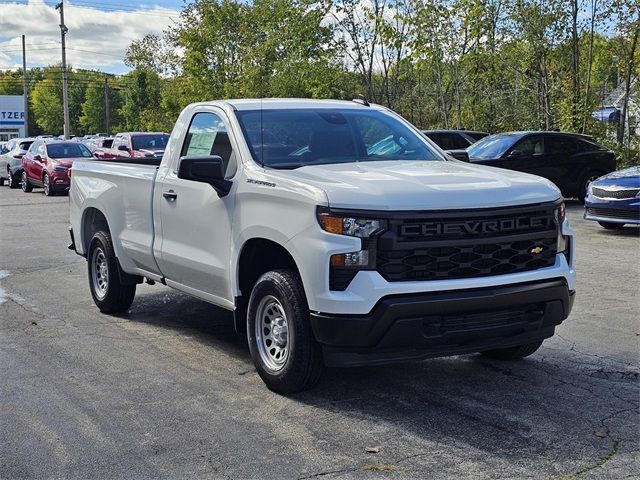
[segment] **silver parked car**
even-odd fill
[[[6,179],[10,188],[19,188],[21,180],[22,156],[27,153],[29,148],[35,139],[31,138],[13,138],[0,148],[0,186],[4,185]]]

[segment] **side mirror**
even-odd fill
[[[461,161],[468,162],[470,161],[468,153],[466,150],[458,149],[454,150],[445,150],[445,153],[454,158]]]
[[[17,159],[21,159],[23,158],[23,154],[17,154],[12,156],[14,157],[12,158]]]
[[[42,157],[40,155],[36,154],[37,155],[34,155],[33,159],[38,162],[42,162]]]
[[[119,151],[124,151],[129,152],[129,148],[125,145],[121,145],[117,147]]]
[[[516,149],[517,150],[512,150],[508,155],[509,158],[520,158],[526,155],[525,154],[525,153],[521,151]]]
[[[178,170],[178,178],[209,184],[214,188],[220,197],[226,196],[229,192],[231,188],[232,182],[224,178],[225,174],[225,166],[224,162],[220,156],[214,155],[213,156],[191,157],[181,157]]]

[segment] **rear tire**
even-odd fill
[[[598,221],[599,224],[604,228],[608,230],[619,230],[623,228],[624,224],[621,223],[605,222]]]
[[[5,182],[5,178],[4,177],[0,177],[0,186],[4,186]]]
[[[28,193],[32,192],[33,188],[33,186],[29,181],[26,171],[22,171],[22,179],[21,184],[23,192]]]
[[[88,262],[88,276],[90,289],[94,302],[103,313],[117,313],[125,311],[130,307],[135,297],[136,285],[125,285],[120,282],[119,268],[109,232],[98,231],[91,240],[87,256]]]
[[[530,355],[537,351],[543,343],[542,339],[541,341],[531,343],[508,348],[489,350],[480,353],[481,354],[492,359],[501,360],[516,360],[521,359]]]
[[[589,185],[598,178],[604,174],[601,172],[589,172],[583,179],[580,184],[580,189],[578,193],[578,198],[581,203],[584,203]]]
[[[247,317],[247,337],[252,358],[258,373],[269,389],[276,392],[286,394],[309,389],[318,382],[324,367],[322,360],[321,348],[314,338],[309,319],[309,309],[300,278],[296,272],[289,270],[274,270],[266,273],[260,277],[253,288],[249,301]]]
[[[17,189],[21,187],[20,177],[20,173],[18,172],[12,175],[10,171],[8,172],[9,176],[8,184],[10,189]]]

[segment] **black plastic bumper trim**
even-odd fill
[[[500,348],[527,343],[552,336],[557,325],[567,318],[573,306],[574,292],[570,292],[564,278],[494,287],[385,297],[379,301],[368,315],[341,315],[317,313],[311,313],[311,325],[316,338],[323,346],[326,363],[331,366],[350,366],[387,363],[414,359],[474,352],[495,348]],[[440,337],[435,338],[426,334],[425,330],[448,320],[456,321],[470,316],[475,324],[461,332],[446,332]],[[516,308],[523,318],[512,325],[483,325],[482,320],[485,315],[488,321]]]

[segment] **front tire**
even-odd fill
[[[130,307],[135,297],[136,285],[125,285],[120,282],[119,269],[112,243],[110,233],[103,231],[98,231],[91,240],[88,253],[88,276],[90,289],[94,302],[103,313],[117,313],[125,311]]]
[[[21,184],[23,192],[28,193],[32,192],[33,188],[33,186],[29,181],[26,171],[22,171],[22,179]]]
[[[45,196],[54,196],[55,192],[51,184],[49,175],[45,173],[43,177],[43,188]]]
[[[253,288],[249,302],[247,318],[247,337],[252,358],[258,373],[268,388],[276,392],[285,394],[297,392],[310,388],[318,382],[323,369],[321,350],[313,335],[309,319],[309,309],[300,278],[296,272],[289,270],[277,270],[268,272],[261,276]]]
[[[605,222],[598,221],[599,224],[604,228],[608,230],[619,230],[623,228],[624,224],[621,223]]]
[[[524,358],[532,354],[538,350],[544,341],[539,341],[531,343],[508,348],[490,350],[481,352],[483,355],[492,359],[501,360],[516,360]]]

